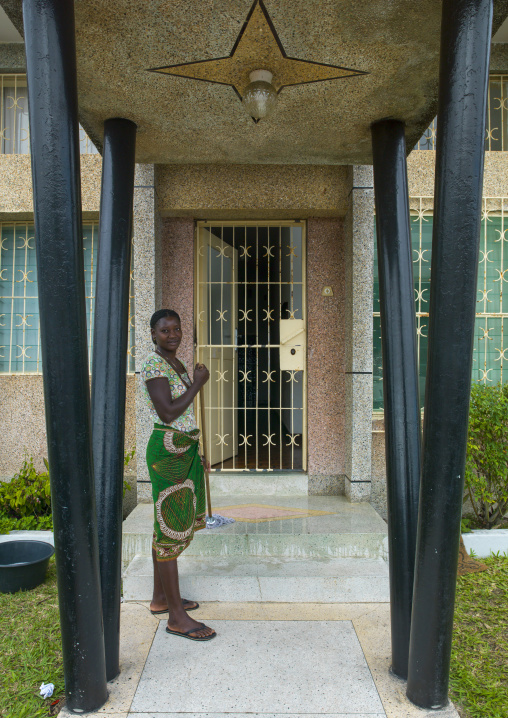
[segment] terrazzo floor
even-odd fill
[[[202,713],[269,714],[293,715],[315,713],[342,715],[361,714],[385,717],[385,713],[351,621],[330,622],[294,621],[215,621],[213,625],[219,635],[212,641],[200,644],[168,635],[163,620],[158,629],[131,707],[133,714],[175,712],[193,715]],[[165,680],[161,680],[161,669],[170,657],[171,665],[183,667],[181,679],[171,670],[167,671]]]
[[[217,637],[210,642],[198,643],[165,634],[166,619],[153,617],[144,603],[122,604],[121,639],[121,675],[109,684],[110,698],[99,711],[89,714],[107,718],[307,718],[459,718],[452,704],[439,712],[417,709],[405,698],[405,683],[390,674],[390,633],[388,604],[329,604],[205,603],[192,615],[217,629]],[[61,713],[62,718],[73,715],[64,708]]]
[[[329,511],[321,511],[306,509],[276,506],[264,503],[248,503],[239,505],[225,506],[221,506],[220,514],[228,518],[232,518],[240,522],[257,523],[266,521],[283,520],[313,516],[330,515],[335,512]]]

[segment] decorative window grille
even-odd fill
[[[486,122],[485,151],[508,151],[508,75],[498,74],[489,76],[488,100]],[[437,118],[436,117],[415,146],[414,150],[436,150],[436,142]]]
[[[7,374],[17,373],[30,374],[41,374],[41,362],[37,272],[34,229],[33,225],[25,223],[0,223],[0,373]],[[98,228],[98,223],[83,225],[84,271],[90,370],[93,339],[93,330]],[[134,290],[133,271],[131,270],[129,314],[129,331],[128,372],[133,374],[135,353],[134,340]]]
[[[28,105],[27,94],[27,84],[25,75],[0,75],[0,122],[1,154],[22,154],[29,153]]]
[[[431,124],[427,129],[420,139],[418,143],[415,145],[414,150],[436,150],[436,138],[437,118],[434,118]]]
[[[30,153],[29,130],[27,85],[26,74],[0,74],[0,154],[26,154]],[[99,152],[80,125],[79,132],[80,154],[94,154]]]
[[[489,80],[488,103],[486,130],[486,139],[485,150],[492,151],[508,151],[508,75],[492,75]]]
[[[483,201],[477,293],[477,303],[473,357],[472,380],[488,384],[508,381],[508,344],[506,336],[508,327],[508,293],[505,288],[508,281],[508,198],[485,197]],[[420,403],[423,408],[427,362],[427,352],[433,210],[433,199],[428,197],[410,198],[411,216],[411,230],[413,257],[413,277],[414,283],[419,371]],[[373,406],[375,411],[383,409],[381,335],[377,255],[375,250],[373,331],[374,347],[373,371],[374,375],[374,393]]]

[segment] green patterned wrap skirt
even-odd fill
[[[200,433],[198,429],[185,433],[156,423],[148,444],[146,456],[151,481],[154,504],[154,523],[153,546],[158,561],[175,560],[190,543],[196,531],[206,527],[205,502],[204,471],[198,449]]]

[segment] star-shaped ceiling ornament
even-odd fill
[[[231,86],[242,101],[246,89],[250,81],[250,73],[260,69],[266,70],[273,75],[271,83],[278,95],[284,88],[289,86],[337,79],[367,74],[363,71],[322,63],[288,57],[272,23],[262,0],[255,0],[229,56],[215,59],[153,68],[149,71]]]

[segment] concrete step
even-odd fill
[[[179,560],[180,592],[187,598],[200,601],[255,602],[301,602],[320,603],[389,602],[389,585],[387,564],[381,559],[324,558],[304,559],[290,559],[279,557],[263,558],[250,556],[218,557],[198,557],[183,554]],[[125,571],[123,582],[123,594],[126,601],[151,601],[153,585],[153,570],[151,556],[136,556]]]
[[[271,471],[267,472],[254,472],[250,471],[244,472],[210,472],[210,487],[213,498],[229,497],[233,495],[254,496],[308,496],[308,475],[304,473],[287,472],[279,473]]]
[[[185,556],[206,557],[276,557],[308,559],[313,558],[366,558],[370,559],[387,558],[387,539],[386,524],[369,503],[350,504],[344,496],[302,497],[247,496],[243,495],[220,500],[216,498],[213,511],[220,514],[221,506],[235,506],[248,504],[267,505],[304,510],[330,512],[324,515],[312,515],[295,518],[254,522],[238,522],[213,529],[206,529],[198,532],[185,552]],[[153,525],[153,504],[139,504],[123,524],[123,564],[125,569],[136,555],[150,556]]]

